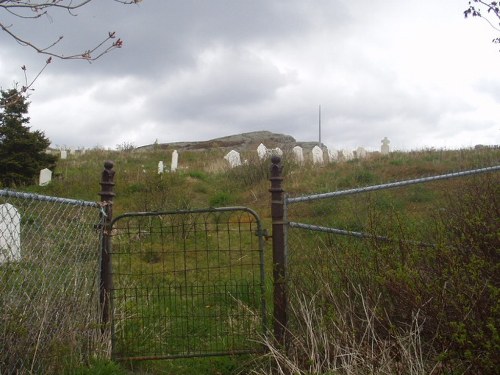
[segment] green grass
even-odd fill
[[[223,349],[244,343],[244,336],[261,325],[240,309],[258,311],[260,300],[250,297],[260,293],[250,281],[254,273],[232,274],[227,265],[239,258],[216,259],[216,252],[208,257],[208,264],[215,266],[205,274],[198,272],[182,280],[181,264],[195,269],[207,260],[207,249],[221,248],[218,240],[228,241],[229,231],[193,232],[179,230],[167,238],[157,231],[149,235],[147,241],[115,238],[115,250],[124,252],[114,257],[115,270],[122,269],[124,276],[116,275],[116,284],[123,296],[116,301],[120,320],[116,330],[116,354],[155,355]],[[269,161],[261,162],[251,155],[244,155],[251,163],[232,170],[223,167],[223,152],[180,152],[179,171],[157,175],[157,162],[162,159],[169,166],[171,153],[160,150],[136,153],[95,150],[78,157],[59,161],[54,181],[46,187],[32,186],[27,191],[78,199],[98,200],[99,182],[104,160],[114,160],[116,173],[114,215],[132,211],[170,210],[232,205],[247,206],[258,212],[266,228],[270,231]],[[328,283],[333,286],[364,285],[372,298],[384,297],[386,311],[392,311],[399,322],[408,322],[404,306],[422,306],[431,297],[445,294],[437,287],[451,276],[466,292],[455,291],[469,308],[466,293],[478,293],[476,285],[488,268],[483,257],[462,263],[444,248],[427,252],[400,242],[362,241],[346,237],[291,230],[291,278],[301,281],[292,287],[306,293],[318,293]],[[291,220],[402,239],[427,241],[431,233],[434,240],[474,238],[474,242],[468,245],[480,251],[476,244],[484,242],[484,237],[474,237],[472,229],[489,228],[486,234],[496,241],[494,224],[482,225],[490,220],[474,210],[474,203],[466,210],[471,218],[466,231],[457,220],[461,217],[449,200],[457,199],[461,202],[464,184],[474,185],[475,178],[462,178],[355,196],[290,206],[289,216]],[[284,189],[292,196],[332,191],[494,165],[500,161],[500,148],[476,150],[424,150],[377,155],[347,163],[326,164],[321,167],[301,166],[284,159]],[[254,365],[254,356],[225,356],[206,358],[117,363],[98,360],[81,367],[75,366],[75,373],[130,374],[230,374]],[[477,315],[462,321],[452,315],[451,325],[439,325],[442,343],[450,346],[448,364],[459,359],[461,353],[469,363],[467,342],[484,342],[492,347],[496,344],[493,320],[485,326],[475,324],[482,319]],[[434,324],[436,317],[459,311],[450,307],[440,310],[435,305],[426,319]],[[222,334],[230,324],[243,335],[233,337],[234,342],[225,342]],[[271,244],[269,239],[265,256],[267,275],[271,274],[270,250]],[[469,270],[476,278],[460,278],[456,267]],[[491,201],[491,194],[482,194],[480,189],[475,199]],[[171,224],[188,226],[193,224],[192,217]],[[190,255],[173,252],[179,249],[199,249]],[[226,223],[230,218],[220,215],[211,224]],[[22,218],[31,225],[39,225],[36,217]],[[447,218],[457,226],[452,230],[444,229]],[[186,332],[196,339],[192,342],[182,338]],[[243,248],[251,242],[250,237],[241,240]],[[325,314],[333,319],[331,308],[325,307]],[[148,326],[133,318],[140,314]],[[478,346],[471,349],[473,354],[486,348]],[[486,301],[480,300],[485,311],[490,311]],[[209,296],[203,296],[199,289],[210,290]],[[213,335],[218,337],[216,343],[208,344]],[[497,285],[487,286],[494,292]]]

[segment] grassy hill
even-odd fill
[[[343,237],[290,230],[291,345],[287,353],[267,342],[271,355],[256,359],[245,357],[169,361],[129,365],[136,371],[143,373],[197,373],[228,374],[251,369],[257,373],[288,373],[356,374],[361,373],[396,373],[437,374],[468,373],[494,374],[500,366],[496,354],[500,346],[498,330],[500,322],[499,290],[500,209],[498,204],[500,177],[497,171],[487,176],[456,179],[337,200],[306,203],[290,207],[289,216],[298,221],[387,236],[397,241],[387,242],[371,239],[361,241]],[[98,200],[100,174],[105,160],[114,160],[116,173],[115,215],[132,211],[171,210],[208,207],[245,206],[252,208],[260,215],[266,228],[270,229],[269,160],[260,161],[253,149],[241,149],[242,157],[249,163],[230,170],[223,157],[227,151],[225,147],[206,150],[184,148],[179,151],[179,169],[174,173],[157,174],[158,160],[170,165],[171,149],[153,148],[139,152],[123,152],[96,150],[58,162],[55,179],[47,187],[32,186],[26,190],[48,195],[87,200]],[[394,152],[388,155],[370,154],[367,158],[321,165],[297,164],[289,152],[284,155],[284,188],[290,196],[333,191],[490,166],[500,164],[500,148],[485,148],[453,150],[421,150],[410,152]],[[433,246],[423,249],[419,242],[432,242]],[[108,373],[129,371],[113,367]]]

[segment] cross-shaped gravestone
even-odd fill
[[[383,137],[385,138],[380,142],[382,142],[381,151],[382,154],[385,155],[389,154],[390,152],[390,145],[389,147],[390,142],[388,138],[387,137]]]

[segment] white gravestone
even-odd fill
[[[328,149],[327,151],[329,159],[329,162],[335,162],[339,160],[339,154],[338,150],[334,149]]]
[[[382,142],[381,151],[382,154],[385,155],[389,154],[390,152],[390,145],[389,147],[390,142],[388,138],[387,137],[383,137],[385,138],[380,142]]]
[[[65,150],[61,150],[60,157],[60,159],[67,159],[67,151]]]
[[[20,215],[17,209],[9,203],[0,205],[0,264],[10,261],[16,261],[21,259],[20,227]]]
[[[283,155],[283,151],[278,147],[270,150],[270,155],[273,156],[277,156],[282,157]]]
[[[164,165],[163,161],[159,161],[158,164],[158,174],[163,174],[164,172]]]
[[[302,165],[304,163],[303,148],[297,145],[293,149],[294,156],[297,163]]]
[[[72,148],[71,148],[69,152],[70,155],[75,155],[76,154],[76,150]]]
[[[352,151],[345,149],[344,149],[340,152],[342,152],[343,158],[346,162],[347,161],[354,159],[354,155]]]
[[[177,150],[174,150],[172,154],[171,167],[171,171],[174,172],[177,170],[178,166],[178,154]]]
[[[356,157],[360,159],[366,158],[367,154],[367,151],[362,147],[358,147],[356,150]]]
[[[225,157],[224,155],[224,159],[228,161],[231,168],[233,168],[241,165],[241,160],[240,155],[237,151],[233,150],[231,150]]]
[[[313,164],[322,164],[323,162],[323,150],[318,146],[314,146],[314,149],[313,147],[312,152]]]
[[[259,159],[261,160],[265,159],[268,155],[268,151],[265,145],[261,143],[257,148],[257,151]]]
[[[41,170],[40,169],[39,180],[39,186],[44,186],[48,185],[51,181],[52,177],[52,172],[50,169],[46,168]]]

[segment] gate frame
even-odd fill
[[[102,284],[106,287],[107,303],[106,307],[109,312],[107,316],[108,320],[106,324],[110,326],[111,340],[111,353],[113,358],[113,352],[115,341],[115,328],[114,321],[113,290],[112,245],[112,234],[114,225],[120,220],[129,217],[150,217],[193,214],[230,212],[246,212],[255,218],[257,229],[254,233],[258,238],[259,256],[260,310],[261,324],[263,332],[266,336],[269,330],[266,297],[265,258],[265,239],[268,237],[267,232],[263,227],[262,222],[257,212],[250,208],[243,206],[233,206],[229,207],[214,207],[186,210],[147,211],[135,212],[127,212],[119,215],[108,222],[107,229],[103,234],[103,245],[106,245],[107,255],[105,265],[105,276],[107,281]],[[114,358],[116,360],[132,360],[136,361],[187,358],[195,358],[256,353],[261,352],[261,350],[228,350],[228,351],[200,353],[176,354],[171,354],[156,356],[141,356],[121,358]]]

